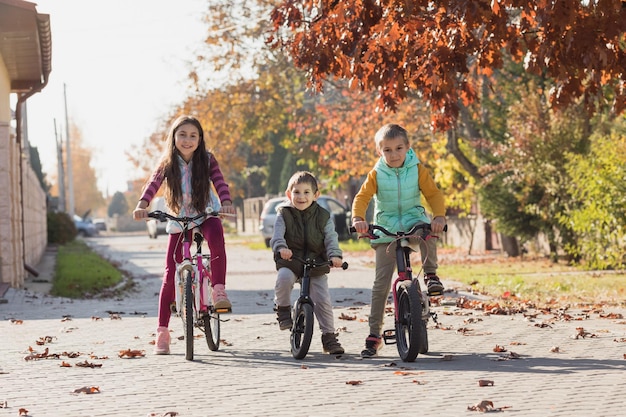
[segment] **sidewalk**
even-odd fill
[[[147,257],[119,255],[125,268],[133,269],[141,291],[125,299],[72,301],[42,295],[28,290],[7,290],[7,304],[0,304],[0,400],[0,417],[17,415],[20,408],[28,409],[28,416],[163,416],[167,415],[190,416],[232,415],[237,416],[469,416],[478,413],[467,408],[485,400],[502,409],[501,414],[516,416],[622,416],[626,381],[626,310],[593,311],[530,311],[511,315],[489,314],[484,309],[456,307],[463,293],[449,294],[438,308],[439,326],[429,323],[430,353],[419,356],[414,363],[402,363],[394,345],[385,346],[378,357],[365,360],[358,357],[367,333],[367,318],[372,269],[352,262],[348,271],[332,272],[330,277],[339,339],[347,353],[338,358],[322,353],[319,332],[314,336],[310,352],[304,360],[295,360],[289,352],[289,332],[279,332],[272,308],[274,271],[268,252],[229,247],[229,295],[234,305],[234,314],[222,315],[222,343],[218,352],[211,352],[200,337],[195,340],[196,361],[185,361],[180,319],[172,317],[172,355],[159,357],[152,354],[161,263]],[[145,356],[133,359],[119,358],[120,351],[129,349],[145,351]],[[32,352],[43,353],[47,348],[49,359],[25,360]],[[73,393],[84,387],[97,387],[97,394]],[[97,239],[94,246],[99,250],[109,247],[106,239]],[[479,387],[479,380],[492,381]],[[443,281],[449,288],[455,284]]]

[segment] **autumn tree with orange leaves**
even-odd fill
[[[581,98],[590,110],[608,104],[616,114],[622,112],[626,106],[626,2],[618,0],[589,1],[527,0],[460,1],[455,0],[429,1],[389,1],[283,0],[271,13],[274,35],[269,40],[270,44],[287,52],[297,66],[307,71],[311,86],[320,91],[325,80],[332,76],[349,80],[352,88],[377,92],[377,103],[380,108],[394,109],[413,92],[419,94],[430,106],[433,126],[442,131],[453,126],[459,115],[461,106],[466,106],[478,99],[481,76],[489,76],[503,65],[504,57],[508,55],[518,62],[523,62],[526,72],[552,79],[555,85],[549,92],[549,101],[554,108],[563,108]]]

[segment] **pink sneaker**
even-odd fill
[[[216,284],[213,288],[212,294],[213,304],[215,309],[226,310],[231,311],[232,305],[228,298],[226,294],[224,284]]]
[[[158,327],[157,331],[157,335],[155,344],[154,353],[156,355],[166,355],[170,354],[170,335],[169,331],[167,327]]]

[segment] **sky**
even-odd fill
[[[140,145],[158,128],[158,121],[187,97],[189,64],[202,44],[205,29],[201,21],[206,0],[34,0],[38,12],[50,14],[52,45],[52,70],[47,87],[27,100],[28,135],[31,145],[38,148],[43,168],[49,179],[57,177],[55,124],[65,140],[66,102],[69,121],[81,130],[84,145],[92,150],[92,164],[98,178],[98,187],[106,197],[127,189],[126,181],[138,177],[125,155],[132,145]]]

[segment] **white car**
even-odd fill
[[[166,228],[167,222],[161,222],[153,218],[149,218],[146,222],[149,238],[156,239],[158,235],[166,234]],[[163,197],[155,197],[152,201],[148,209],[150,211],[161,210],[159,211],[167,212],[167,208]]]
[[[330,213],[335,223],[335,227],[340,240],[345,240],[350,238],[349,228],[350,214],[346,207],[337,200],[331,197],[322,195],[317,200],[318,204]],[[288,202],[287,197],[273,198],[267,201],[264,206],[260,216],[260,224],[259,228],[264,239],[266,246],[269,247],[270,241],[273,233],[277,210],[280,205]]]

